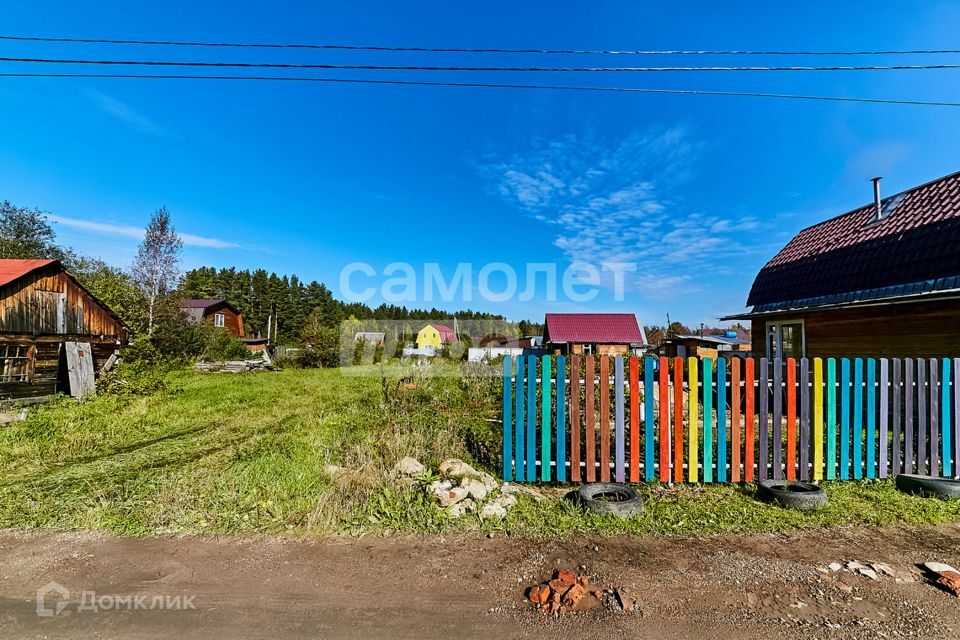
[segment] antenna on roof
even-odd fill
[[[875,211],[875,220],[878,221],[883,218],[883,214],[880,193],[880,182],[883,177],[875,177],[871,179],[873,184]]]

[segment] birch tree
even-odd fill
[[[160,207],[153,215],[140,245],[132,267],[132,273],[137,284],[146,297],[147,307],[147,334],[152,336],[158,301],[163,296],[176,287],[180,272],[182,241],[172,225],[169,214],[165,207]]]

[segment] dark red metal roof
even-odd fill
[[[44,259],[0,259],[0,286],[4,286],[40,268],[56,263],[56,260]]]
[[[563,343],[596,343],[616,344],[645,343],[646,341],[634,314],[626,313],[546,313],[544,342]]]
[[[760,305],[820,298],[851,292],[887,288],[960,275],[960,173],[954,173],[883,200],[892,210],[879,221],[875,221],[875,207],[872,203],[802,230],[776,255],[760,271],[751,289],[747,305]]]
[[[451,343],[457,341],[457,337],[454,331],[450,328],[444,325],[433,323],[429,324],[434,328],[440,333],[442,338],[444,342]]]

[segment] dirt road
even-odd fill
[[[955,638],[960,636],[960,600],[922,581],[913,564],[934,559],[960,566],[960,526],[908,530],[853,529],[791,536],[717,537],[703,539],[637,538],[580,538],[544,543],[497,538],[404,537],[312,540],[281,538],[235,539],[137,539],[89,534],[32,534],[0,531],[0,638],[419,638],[564,637],[579,638],[867,638],[888,637]],[[641,611],[630,613],[602,609],[557,620],[545,620],[522,600],[522,591],[558,565],[585,570],[602,586],[628,588],[639,594]],[[898,574],[874,580],[846,571],[829,571],[828,563],[851,560],[888,563]],[[43,604],[50,615],[62,600],[63,612],[45,618],[37,615],[37,590],[53,580],[69,590],[69,596],[48,593]]]

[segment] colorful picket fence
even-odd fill
[[[544,482],[751,482],[768,478],[809,481],[884,478],[904,472],[960,478],[960,358],[906,359],[868,358],[738,359],[575,356],[503,358],[503,477],[505,481]]]

